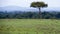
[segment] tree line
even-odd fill
[[[47,11],[41,12],[41,16],[40,15],[39,12],[22,12],[18,11],[14,12],[10,12],[4,11],[6,12],[0,11],[0,19],[60,19],[60,12],[45,12]],[[43,17],[41,18],[39,17]]]

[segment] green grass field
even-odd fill
[[[0,19],[0,34],[60,34],[60,20],[52,19]]]

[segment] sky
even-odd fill
[[[0,0],[0,7],[9,6],[15,6],[26,7],[30,7],[31,2],[33,2],[36,1],[34,2],[38,1],[42,1],[48,4],[48,7],[60,7],[60,0]]]

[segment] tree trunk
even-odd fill
[[[39,8],[39,18],[42,18],[41,13],[41,8]]]

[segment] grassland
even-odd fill
[[[60,34],[60,20],[52,19],[0,19],[0,34]]]

